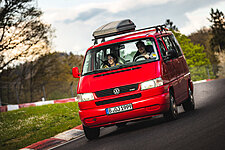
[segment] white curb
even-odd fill
[[[207,82],[207,80],[199,80],[201,81],[196,81],[192,83],[194,84],[196,84],[200,83]]]
[[[55,136],[53,137],[55,138],[68,141],[77,137],[81,135],[83,135],[84,131],[82,130],[75,129],[71,129],[71,130],[66,131]]]

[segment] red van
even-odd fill
[[[95,44],[87,50],[83,65],[82,71],[80,74],[77,67],[72,68],[73,76],[79,79],[77,90],[77,97],[80,110],[79,113],[83,126],[86,137],[91,140],[99,137],[100,131],[100,127],[115,125],[119,126],[123,125],[127,122],[150,117],[154,115],[163,114],[167,120],[173,120],[177,118],[178,113],[177,106],[182,105],[185,111],[190,111],[194,109],[195,105],[193,95],[193,85],[187,64],[181,48],[172,32],[167,30],[164,25],[160,25],[137,30],[135,30],[135,25],[130,19],[112,22],[102,26],[93,33]],[[112,39],[105,41],[105,38],[116,36]],[[99,40],[103,41],[98,44]]]

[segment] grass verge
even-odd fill
[[[77,102],[70,102],[72,103],[55,104],[24,108],[18,110],[0,113],[0,149],[2,150],[17,149],[25,147],[38,141],[46,139],[56,135],[57,134],[81,124],[78,113],[78,106]]]

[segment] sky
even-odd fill
[[[210,23],[208,20],[211,8],[218,9],[225,13],[225,0],[36,0],[37,6],[44,12],[42,20],[51,25],[55,31],[55,37],[53,40],[53,50],[58,51],[84,55],[88,48],[93,45],[93,38],[92,33],[99,27],[112,21],[127,19],[131,19],[135,24],[137,29],[165,23],[166,19],[172,20],[176,26],[177,26],[181,33],[187,35],[200,29],[204,26],[209,27]]]

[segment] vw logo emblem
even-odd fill
[[[119,88],[115,88],[114,90],[113,88],[113,92],[116,96],[117,95],[120,93],[120,89]]]

